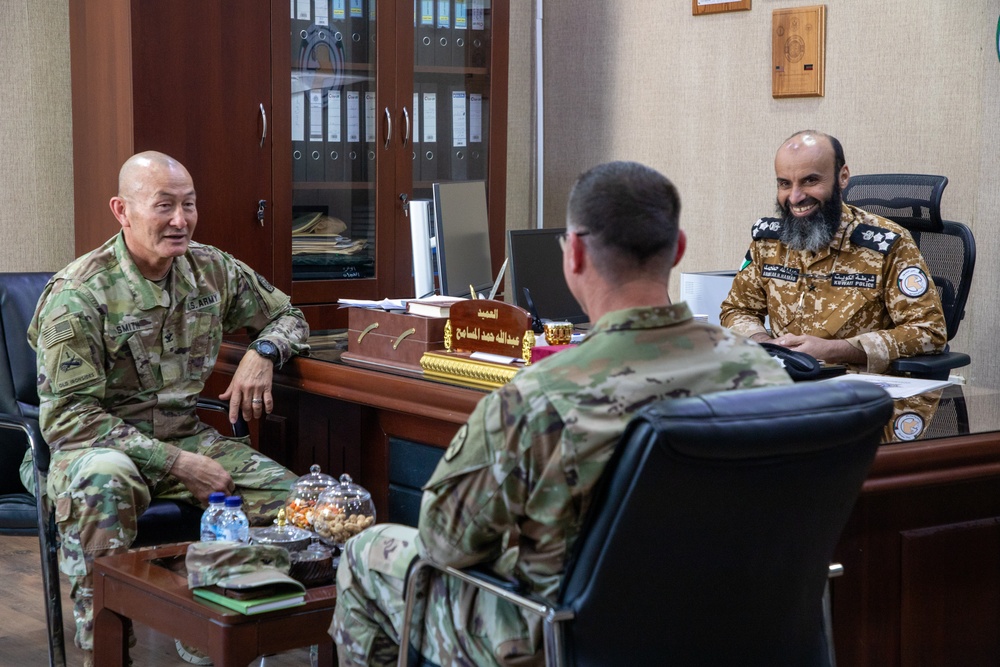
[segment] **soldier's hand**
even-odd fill
[[[825,339],[809,335],[802,335],[786,334],[776,338],[773,342],[799,352],[803,352],[812,356],[818,360],[834,364],[846,363],[853,364],[864,364],[867,360],[865,353],[843,340],[837,340]]]
[[[226,391],[219,398],[230,403],[229,415],[230,423],[236,423],[240,411],[246,421],[268,414],[273,410],[273,398],[271,392],[273,373],[273,365],[270,360],[252,351],[248,351],[242,359]]]
[[[235,485],[229,473],[217,462],[211,458],[197,453],[182,451],[175,461],[169,473],[180,480],[185,486],[199,501],[202,505],[206,505],[210,492],[221,491],[230,496],[235,490]]]

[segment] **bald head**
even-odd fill
[[[160,152],[150,151],[134,155],[125,162],[120,170],[118,195],[110,199],[111,210],[121,225],[127,249],[141,272],[149,280],[160,280],[168,273],[175,257],[181,256],[186,252],[197,222],[196,194],[190,173],[178,161]]]
[[[145,151],[131,156],[122,166],[119,173],[118,186],[118,196],[125,199],[133,199],[145,191],[151,182],[158,181],[159,177],[169,175],[191,181],[190,175],[184,166],[173,158],[163,153],[155,151]]]
[[[831,135],[813,130],[803,130],[794,134],[784,141],[778,151],[779,156],[782,152],[802,156],[808,154],[821,161],[829,160],[835,174],[839,172],[845,164],[845,160],[843,148],[839,140]]]

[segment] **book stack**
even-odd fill
[[[255,614],[304,605],[306,594],[304,585],[280,572],[269,567],[262,570],[228,580],[224,580],[215,585],[193,588],[194,596],[247,615]]]
[[[406,301],[406,313],[428,317],[449,317],[450,307],[454,304],[463,301],[464,298],[437,296],[433,296],[422,299],[412,299]]]

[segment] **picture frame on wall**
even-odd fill
[[[707,14],[737,11],[745,11],[751,9],[751,0],[692,0],[692,13],[694,16]]]

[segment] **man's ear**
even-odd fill
[[[845,164],[842,168],[839,175],[840,187],[842,189],[846,188],[850,178],[850,172],[848,166]]]
[[[682,259],[686,249],[686,236],[683,230],[678,230],[677,248],[674,260],[672,266],[676,266]]]
[[[573,234],[568,237],[568,245],[567,250],[569,262],[569,268],[572,274],[581,274],[586,266],[587,259],[586,254],[586,246],[583,237]]]
[[[123,228],[129,226],[129,224],[125,209],[126,205],[125,200],[120,197],[116,196],[111,198],[109,205],[115,218],[117,219]]]

